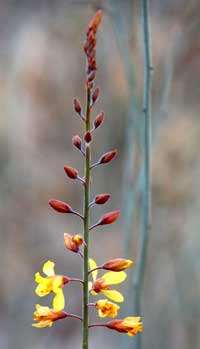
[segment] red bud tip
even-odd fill
[[[99,96],[100,91],[99,87],[96,87],[92,96],[92,100],[93,104],[95,103]]]
[[[104,154],[100,159],[99,163],[102,164],[108,163],[117,155],[117,151],[115,150],[113,151],[111,151]]]
[[[81,114],[81,109],[82,111],[80,103],[77,98],[74,98],[74,110],[79,114]]]
[[[80,150],[81,150],[82,142],[80,137],[76,134],[72,136],[72,142],[73,146],[74,146]]]
[[[117,211],[113,211],[106,214],[101,218],[98,225],[103,225],[110,224],[116,221],[120,214],[120,212],[118,209]]]
[[[64,169],[68,177],[72,179],[77,179],[78,177],[78,172],[77,170],[73,168],[68,166],[64,166]]]
[[[95,129],[99,127],[102,123],[104,119],[105,114],[103,111],[98,115],[97,116],[94,121],[94,125]]]
[[[99,205],[104,204],[110,199],[111,195],[109,194],[99,194],[101,195],[97,195],[95,198],[95,203]]]
[[[98,10],[92,19],[89,24],[89,31],[94,31],[96,33],[97,30],[101,22],[103,13],[102,14],[102,10]]]
[[[92,139],[92,136],[90,131],[87,131],[85,134],[84,138],[87,143],[90,143]]]
[[[62,213],[71,213],[73,211],[71,207],[67,204],[64,202],[58,200],[52,199],[49,201],[49,205],[56,211]]]

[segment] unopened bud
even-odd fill
[[[84,136],[85,141],[88,143],[90,143],[92,139],[92,136],[90,131],[87,131]]]
[[[80,103],[77,98],[74,98],[74,107],[75,111],[79,114],[81,114],[81,110],[82,111]]]
[[[117,211],[113,211],[106,214],[101,218],[98,224],[99,225],[103,225],[110,224],[116,221],[120,214],[120,212],[118,209]]]
[[[72,144],[77,148],[80,150],[81,150],[82,144],[81,138],[76,134],[72,136]]]
[[[97,195],[95,198],[95,203],[99,205],[104,204],[110,199],[111,195],[109,194],[99,194],[101,195]]]
[[[102,123],[104,119],[105,113],[103,111],[99,114],[98,114],[94,121],[94,125],[95,129],[99,127]]]
[[[72,236],[70,234],[66,233],[64,233],[64,243],[67,249],[68,249],[73,252],[78,253],[79,251],[79,247],[83,244],[83,240],[82,236],[78,235]]]
[[[114,259],[107,261],[109,262],[104,263],[102,267],[103,269],[117,272],[122,271],[129,268],[133,263],[132,261],[127,259],[123,259],[117,258],[118,259]]]
[[[111,151],[106,153],[100,158],[99,163],[102,164],[108,163],[117,155],[117,151],[115,150],[113,151]]]
[[[98,98],[99,96],[100,91],[99,87],[96,87],[93,93],[92,98],[92,103],[94,104]]]
[[[78,177],[78,172],[77,170],[73,168],[68,166],[64,166],[64,169],[68,177],[72,179],[77,179]]]
[[[49,202],[49,204],[55,211],[63,213],[69,213],[73,212],[72,208],[66,203],[58,200],[52,199]]]

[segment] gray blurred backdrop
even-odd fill
[[[71,254],[63,248],[63,232],[80,233],[81,226],[78,218],[56,214],[48,205],[49,198],[65,200],[79,211],[82,207],[82,187],[66,178],[63,169],[64,164],[79,168],[82,174],[82,157],[71,146],[72,133],[81,133],[81,122],[73,111],[72,100],[75,95],[84,103],[84,58],[82,46],[88,22],[99,5],[104,7],[104,16],[98,37],[97,59],[98,65],[97,83],[101,88],[101,97],[94,111],[106,110],[106,121],[96,134],[92,155],[94,160],[103,152],[117,147],[120,155],[111,165],[96,169],[93,180],[94,188],[93,193],[112,192],[112,200],[103,208],[93,209],[92,222],[96,221],[102,213],[108,210],[121,208],[122,180],[124,168],[125,144],[130,92],[124,56],[129,54],[120,47],[116,27],[119,23],[116,18],[123,19],[122,45],[126,41],[127,31],[132,31],[132,38],[130,58],[133,64],[135,80],[135,98],[141,102],[143,78],[143,68],[139,10],[139,1],[133,1],[134,13],[130,12],[131,1],[67,1],[0,0],[0,7],[0,218],[1,226],[0,263],[0,307],[0,349],[10,349],[81,348],[81,325],[74,320],[59,321],[50,329],[36,329],[31,326],[34,303],[51,305],[51,296],[40,300],[34,293],[34,273],[40,270],[45,260],[50,259],[56,261],[56,272],[81,278],[81,262],[77,255]],[[144,323],[144,348],[196,349],[200,347],[199,319],[200,309],[199,295],[200,285],[199,267],[200,191],[199,185],[200,171],[200,87],[200,35],[199,0],[151,0],[152,43],[154,66],[153,91],[153,224],[149,245],[144,293],[142,302]],[[121,217],[114,225],[97,230],[91,234],[92,256],[100,263],[109,258],[124,256],[123,237],[123,221]],[[119,348],[120,334],[96,328],[91,331],[91,348]],[[81,313],[81,294],[79,284],[65,287],[67,311]],[[137,244],[133,245],[133,259],[137,253]],[[137,240],[138,230],[136,221],[134,231]],[[134,18],[133,25],[129,25],[130,16]]]

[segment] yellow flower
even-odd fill
[[[49,326],[50,327],[52,326],[53,322],[67,317],[67,315],[65,312],[61,311],[57,311],[48,307],[42,306],[41,306],[38,304],[36,304],[36,310],[34,313],[34,320],[40,322],[32,324],[32,326],[40,328]]]
[[[143,330],[143,324],[140,317],[127,317],[122,320],[115,320],[110,322],[106,324],[106,327],[110,329],[115,330],[122,333],[126,333],[130,336],[134,336],[136,335]]]
[[[44,263],[43,268],[43,273],[47,275],[47,277],[42,277],[38,271],[35,275],[35,282],[39,284],[38,285],[35,290],[35,292],[38,296],[42,297],[47,295],[51,292],[55,292],[55,296],[53,300],[53,308],[57,311],[64,309],[65,303],[64,295],[62,289],[63,285],[69,282],[69,280],[65,277],[61,275],[56,275],[54,269],[55,264],[51,261],[48,261]]]
[[[95,305],[96,309],[98,309],[98,313],[99,317],[103,318],[106,317],[115,318],[117,316],[118,312],[118,310],[120,307],[114,303],[111,302],[105,299],[101,300],[98,300]]]
[[[115,290],[111,290],[108,288],[112,285],[119,284],[123,282],[126,278],[127,276],[125,272],[124,271],[118,272],[112,272],[112,271],[105,273],[102,277],[97,279],[98,271],[96,270],[92,272],[92,274],[93,282],[89,282],[89,291],[90,289],[92,295],[96,295],[100,292],[101,292],[107,297],[116,302],[121,302],[125,301],[123,295],[119,292]],[[89,259],[90,269],[94,269],[97,267],[96,263],[93,259]]]

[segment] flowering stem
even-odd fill
[[[83,338],[82,349],[88,349],[88,320],[89,322],[88,315],[88,259],[88,255],[89,233],[89,213],[90,191],[90,147],[87,143],[86,147],[85,166],[85,175],[84,198],[84,239],[85,243],[84,248],[84,267],[83,278],[84,282],[83,287]],[[86,120],[85,124],[86,128],[85,130],[86,132],[90,130],[90,103],[91,91],[89,86],[87,86],[87,97],[86,116]]]
[[[142,220],[140,244],[139,254],[138,259],[134,282],[134,306],[136,315],[140,314],[141,303],[142,287],[146,262],[147,247],[148,243],[148,238],[151,226],[151,157],[151,96],[151,72],[152,74],[151,57],[150,35],[149,26],[149,0],[141,0],[142,18],[143,39],[144,45],[144,83],[143,106],[144,129],[143,132],[143,145],[144,167],[144,171],[143,176],[144,180],[143,187],[143,197]],[[136,344],[135,348],[140,349],[141,347],[141,337],[137,336],[136,340]]]

